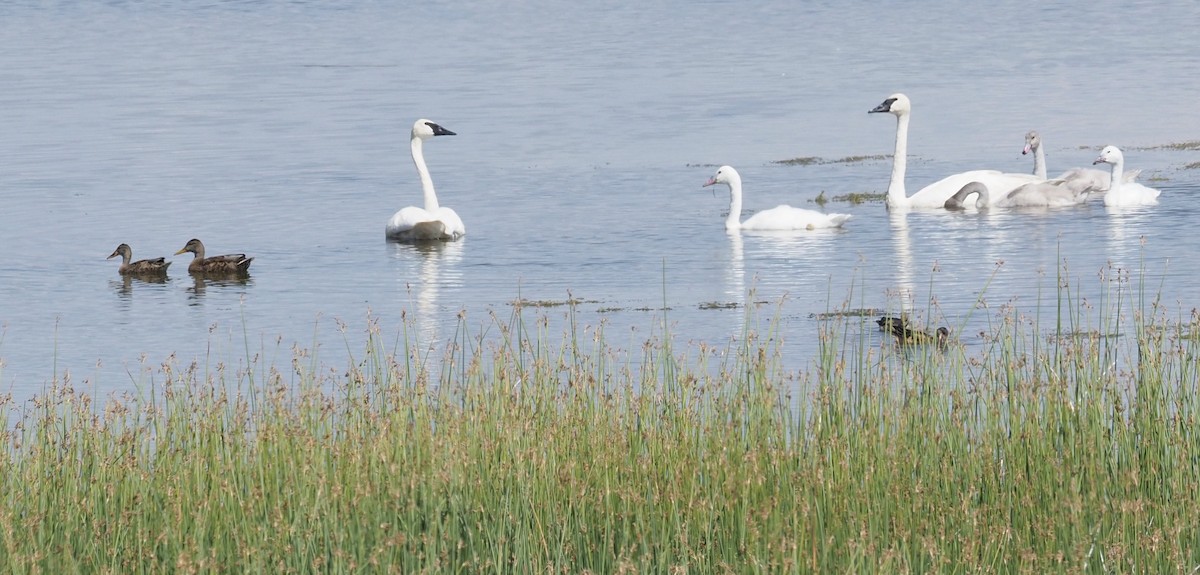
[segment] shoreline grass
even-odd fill
[[[1069,283],[1060,277],[1052,329],[1010,307],[999,310],[982,351],[881,346],[868,315],[829,313],[821,324],[819,357],[801,372],[784,371],[774,322],[759,320],[748,305],[745,334],[726,348],[700,344],[679,349],[664,332],[627,351],[608,342],[603,326],[577,326],[571,311],[562,338],[552,337],[546,318],[526,318],[521,307],[473,332],[463,318],[440,358],[424,357],[407,328],[389,346],[377,320],[368,320],[369,344],[340,368],[325,367],[311,351],[294,347],[290,361],[263,363],[247,349],[247,366],[165,361],[148,375],[140,394],[108,398],[100,408],[66,381],[57,384],[14,424],[6,420],[0,460],[0,563],[13,573],[130,572],[414,573],[1075,572],[1195,572],[1200,564],[1200,441],[1197,313],[1172,319],[1127,274],[1099,304],[1100,320],[1087,318]]]

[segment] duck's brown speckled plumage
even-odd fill
[[[201,241],[197,239],[190,239],[183,248],[176,252],[176,255],[191,252],[196,255],[188,267],[189,272],[195,274],[246,274],[253,259],[245,254],[229,254],[205,257],[205,249]]]
[[[132,256],[132,250],[128,244],[121,243],[107,259],[111,259],[119,256],[123,258],[118,270],[121,275],[165,275],[171,262],[166,261],[164,257],[134,261],[131,262]]]
[[[901,345],[915,345],[936,343],[940,347],[945,347],[949,339],[949,329],[945,327],[939,327],[933,334],[911,326],[905,316],[884,316],[875,321],[882,331],[889,333],[895,336]]]

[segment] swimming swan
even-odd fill
[[[1026,183],[1037,181],[1036,175],[1002,173],[996,170],[975,170],[952,175],[927,186],[910,196],[906,195],[904,181],[906,168],[907,138],[911,105],[909,100],[904,94],[896,93],[868,113],[891,113],[897,117],[897,130],[892,172],[887,194],[886,203],[889,208],[942,208],[946,200],[966,184],[973,181],[985,183],[989,189],[1006,192]]]
[[[989,197],[988,187],[980,182],[971,182],[965,185],[953,196],[945,201],[944,208],[949,209],[964,209],[966,200],[972,194],[977,194],[975,206],[980,209],[995,207],[1026,207],[1030,206],[1055,207],[1078,205],[1086,202],[1089,192],[1086,186],[1069,182],[1056,183],[1048,181],[1027,184],[996,198]]]
[[[1110,206],[1154,205],[1158,203],[1157,199],[1161,192],[1136,182],[1127,182],[1123,176],[1124,164],[1123,154],[1117,147],[1110,145],[1103,148],[1099,156],[1092,164],[1106,163],[1110,164],[1112,172],[1110,177],[1112,184],[1104,198],[1105,205]]]
[[[1110,184],[1110,174],[1101,169],[1076,167],[1066,171],[1052,180],[1056,182],[1072,182],[1077,189],[1087,188],[1091,194],[1101,194],[1106,192]],[[1036,131],[1029,131],[1025,137],[1025,146],[1022,152],[1023,155],[1034,153],[1034,175],[1046,180],[1047,171],[1041,135]],[[1123,174],[1123,182],[1131,182],[1135,180],[1142,170],[1131,170]]]
[[[409,242],[435,240],[454,241],[465,235],[465,228],[459,216],[449,207],[439,207],[432,180],[423,157],[422,147],[424,141],[435,136],[457,135],[428,119],[420,119],[414,123],[411,134],[411,154],[421,180],[424,197],[424,208],[412,206],[406,207],[394,214],[386,225],[386,237],[392,240]]]
[[[756,213],[744,222],[739,222],[742,206],[742,185],[740,176],[736,170],[727,165],[719,168],[715,175],[709,178],[702,186],[707,187],[720,183],[728,185],[730,192],[730,210],[725,222],[725,230],[794,230],[841,227],[852,216],[847,214],[830,214],[783,205]]]

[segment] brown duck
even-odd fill
[[[165,275],[171,262],[166,261],[164,257],[140,260],[131,262],[132,254],[132,250],[128,244],[121,243],[107,259],[111,259],[120,256],[122,257],[122,262],[118,269],[120,275]]]
[[[191,252],[196,255],[188,267],[188,272],[196,274],[218,274],[227,275],[248,273],[248,269],[253,259],[243,254],[230,254],[206,257],[204,245],[197,239],[191,239],[175,255]]]
[[[949,337],[949,329],[945,327],[938,327],[934,333],[930,333],[911,326],[906,317],[884,316],[875,321],[882,331],[890,333],[896,337],[899,344],[904,345],[919,345],[935,343],[942,349],[947,345]]]

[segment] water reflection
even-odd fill
[[[1142,244],[1141,240],[1145,233],[1145,223],[1149,218],[1154,207],[1142,206],[1105,206],[1105,210],[1108,216],[1107,251],[1110,260],[1119,265],[1126,257],[1139,252]]]
[[[116,279],[109,279],[109,286],[123,299],[128,299],[132,297],[134,286],[137,284],[164,284],[169,280],[168,276],[161,274],[154,274],[142,275],[130,274],[120,276]]]
[[[399,280],[404,283],[405,291],[415,298],[415,321],[420,339],[432,346],[439,340],[439,293],[441,288],[462,285],[461,261],[466,240],[452,242],[388,243],[395,258],[406,264]],[[410,272],[415,269],[415,276]]]
[[[749,304],[745,301],[746,290],[744,277],[745,273],[743,240],[739,230],[726,230],[730,241],[730,262],[726,269],[726,295],[742,307]]]
[[[732,333],[739,334],[744,332],[747,306],[754,306],[753,297],[747,297],[747,289],[745,283],[745,267],[743,239],[739,230],[725,230],[730,241],[729,262],[725,267],[725,278],[724,293],[728,301],[735,303],[740,313],[728,314],[733,317]]]
[[[913,270],[914,265],[911,242],[908,224],[908,211],[895,209],[888,212],[893,248],[893,255],[895,263],[895,270],[893,284],[899,293],[895,294],[903,302],[910,301],[914,296]]]
[[[238,286],[249,286],[254,284],[250,275],[244,274],[221,275],[217,274],[189,274],[194,284],[187,288],[189,305],[200,305],[209,288],[216,288]]]
[[[838,247],[847,232],[841,229],[820,229],[785,231],[758,231],[742,230],[747,252],[743,260],[734,260],[738,267],[738,277],[744,277],[743,267],[748,266],[752,275],[748,288],[743,282],[745,305],[752,306],[757,302],[772,301],[789,295],[808,302],[821,301],[834,285],[838,285],[849,275],[839,257]],[[740,258],[740,252],[735,244],[735,256]]]

